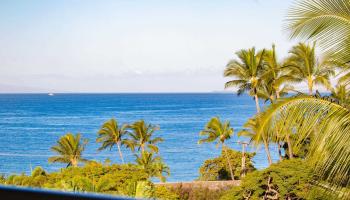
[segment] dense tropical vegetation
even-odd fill
[[[242,178],[243,173],[249,173],[256,170],[253,163],[253,158],[255,155],[255,153],[246,153],[244,166],[242,166],[242,153],[234,150],[227,147],[224,147],[221,153],[221,155],[212,159],[205,160],[199,170],[199,180],[204,181],[231,180],[233,174],[233,180],[238,180]],[[231,174],[231,169],[233,170]],[[230,165],[227,164],[230,163]]]

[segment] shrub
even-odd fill
[[[175,188],[173,191],[178,194],[179,198],[182,200],[215,200],[220,198],[221,195],[222,197],[223,190],[211,190],[207,188],[201,187],[196,187],[184,188],[180,186],[180,187]]]
[[[164,200],[180,200],[180,196],[174,191],[164,186],[156,186],[155,189],[154,197],[157,199]]]
[[[146,172],[136,165],[129,164],[125,165],[105,165],[93,162],[82,167],[70,167],[65,169],[61,169],[59,172],[47,173],[40,167],[35,168],[30,177],[24,174],[18,175],[10,175],[3,183],[6,184],[20,186],[44,188],[54,189],[68,191],[98,192],[121,195],[135,196],[135,186],[138,181],[147,181],[149,177]]]
[[[225,193],[221,198],[223,200],[239,200],[248,199],[252,200],[259,199],[307,199],[308,194],[313,188],[312,182],[313,178],[311,169],[306,162],[300,159],[294,159],[290,160],[286,160],[272,165],[266,169],[260,171],[256,171],[249,174],[243,179],[241,184],[239,187],[235,187]]]
[[[154,184],[152,182],[148,181],[138,181],[136,185],[135,198],[146,198],[148,199],[154,197]]]
[[[216,158],[206,160],[200,168],[199,171],[200,177],[199,175],[199,180],[205,181],[226,180],[231,180],[230,170],[226,157],[224,150],[223,149],[220,156]],[[237,151],[227,148],[227,153],[233,169],[234,175],[236,180],[240,178],[241,170],[242,157],[242,153],[238,151]],[[253,165],[252,158],[254,157],[255,153],[246,153],[246,170],[247,172],[251,172],[255,170],[254,166]]]

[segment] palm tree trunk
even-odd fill
[[[72,159],[71,161],[71,165],[74,167],[77,167],[78,165],[78,161],[76,159]]]
[[[256,105],[257,113],[260,113],[260,109],[259,100],[257,94],[255,94],[254,97]]]
[[[272,162],[272,161],[270,153],[268,146],[268,140],[267,142],[264,136],[265,135],[262,135],[263,143],[264,141],[265,150],[267,155],[268,161],[271,166]],[[258,97],[256,93],[254,96],[254,97],[256,105],[257,113],[260,113],[260,107]]]
[[[223,144],[222,143],[222,147],[225,153],[226,158],[229,165],[231,177],[232,180],[234,180],[234,176],[233,171],[230,160],[229,159],[227,152],[227,149],[225,145]]]
[[[270,153],[268,142],[263,138],[264,145],[268,160],[270,166],[272,163],[272,159]]]
[[[245,151],[246,143],[242,143],[242,157],[241,172],[241,177],[245,177],[246,173],[246,158]]]
[[[281,161],[284,159],[282,157],[281,146],[280,142],[277,143],[278,147],[277,145],[278,149],[279,159]]]
[[[308,83],[309,95],[312,95],[313,93],[313,82],[312,77],[308,77]]]
[[[277,139],[278,137],[277,142],[278,140],[277,145],[279,157],[279,160],[282,161],[283,159],[281,149],[281,145],[279,141],[279,137],[277,132]],[[279,91],[277,89],[275,90],[276,94],[276,99],[277,101],[280,97]]]
[[[119,155],[121,159],[123,164],[125,164],[124,161],[123,157],[120,146],[120,145],[119,141],[117,144]]]
[[[293,154],[292,146],[291,141],[288,133],[286,136],[286,138],[288,146],[289,159],[292,159],[294,157]]]
[[[280,97],[279,91],[277,90],[275,90],[276,94],[276,99],[279,99]]]

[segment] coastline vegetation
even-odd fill
[[[39,167],[35,168],[31,175],[11,175],[0,179],[1,184],[35,187],[80,192],[98,192],[116,195],[123,195],[141,198],[168,199],[199,199],[246,200],[263,199],[267,200],[284,199],[350,199],[350,112],[349,108],[350,96],[349,90],[350,74],[350,1],[338,0],[298,0],[293,5],[287,17],[286,28],[292,38],[305,39],[291,48],[286,59],[278,58],[275,45],[270,49],[258,50],[254,47],[237,51],[236,58],[229,61],[224,71],[224,76],[232,79],[225,84],[225,88],[235,88],[238,95],[247,93],[253,98],[256,108],[256,114],[249,119],[236,134],[249,139],[249,145],[256,147],[263,146],[269,167],[258,171],[252,163],[253,153],[245,152],[246,143],[242,143],[242,153],[228,148],[226,144],[230,143],[234,133],[229,121],[221,121],[219,117],[213,117],[199,134],[202,138],[197,143],[207,143],[216,142],[221,149],[220,157],[207,159],[199,169],[199,180],[208,181],[235,181],[240,180],[240,184],[225,191],[211,191],[207,188],[174,188],[156,185],[151,181],[157,178],[163,183],[170,174],[170,169],[163,161],[159,153],[158,143],[164,139],[154,136],[159,127],[140,120],[130,124],[120,124],[114,119],[107,121],[98,132],[96,142],[101,143],[99,150],[112,149],[116,147],[121,164],[100,163],[84,159],[83,154],[87,141],[82,139],[80,134],[75,135],[68,133],[60,138],[52,149],[57,155],[49,158],[49,162],[58,162],[67,164],[67,168],[50,173]],[[123,145],[135,155],[135,163],[125,163],[121,149]],[[300,83],[307,83],[307,93],[297,91],[294,86]],[[274,162],[271,156],[271,152],[274,145],[278,148],[279,160]],[[315,87],[322,86],[330,94],[322,95]],[[324,51],[318,56],[316,49],[318,45]],[[330,80],[335,79],[339,82],[333,88]]]

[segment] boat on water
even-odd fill
[[[54,96],[54,94],[52,93],[48,93],[49,96]]]

